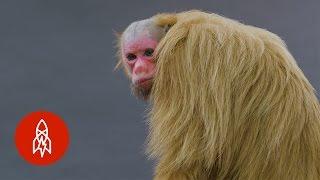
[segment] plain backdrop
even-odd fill
[[[119,0],[0,0],[0,151],[0,180],[91,180],[147,180],[152,178],[154,161],[148,160],[144,153],[145,140],[147,133],[147,128],[145,115],[147,104],[136,99],[131,94],[127,80],[122,71],[113,71],[116,61],[115,37],[114,32],[124,30],[127,25],[136,20],[147,18],[159,12],[179,12],[184,10],[197,9],[213,12],[235,19],[247,24],[253,25],[267,29],[279,35],[285,42],[301,68],[316,90],[320,91],[320,0],[303,1],[299,0],[215,0],[206,1],[168,0],[151,1],[133,0],[123,1]],[[20,119],[29,112],[44,109],[57,113],[62,116],[68,125],[71,136],[71,141],[68,151],[61,160],[52,166],[42,167],[33,166],[23,160],[18,154],[13,140],[15,128]]]

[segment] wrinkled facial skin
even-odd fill
[[[133,93],[138,97],[144,100],[147,100],[150,94],[152,86],[155,73],[155,66],[154,56],[157,45],[161,39],[165,34],[166,28],[155,25],[153,18],[149,19],[133,22],[124,32],[122,36],[121,43],[121,54],[122,62],[125,67],[128,71],[129,75],[131,79]]]

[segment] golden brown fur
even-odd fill
[[[314,90],[299,68],[283,42],[278,36],[262,29],[242,24],[232,20],[213,14],[209,14],[197,11],[190,11],[177,14],[161,14],[156,17],[160,25],[170,24],[174,25],[161,41],[157,50],[157,71],[151,97],[149,152],[152,156],[159,160],[156,170],[156,179],[289,179],[320,179],[320,114],[319,103],[315,95]]]
[[[198,180],[215,179],[275,179],[280,180],[303,179],[320,179],[320,112],[319,103],[315,95],[314,90],[299,68],[283,42],[278,36],[262,29],[242,24],[215,14],[210,14],[197,11],[190,11],[176,14],[160,14],[155,17],[159,26],[172,25],[172,27],[158,45],[156,52],[157,70],[150,98],[151,106],[149,117],[150,133],[148,143],[148,151],[150,155],[158,160],[154,179],[161,180],[194,179]]]

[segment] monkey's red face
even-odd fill
[[[123,49],[123,53],[125,61],[126,64],[130,71],[131,75],[131,79],[133,84],[141,86],[146,86],[152,79],[154,75],[155,71],[155,66],[153,56],[154,51],[158,42],[150,38],[144,37],[140,37],[135,39],[124,44]]]
[[[121,46],[122,60],[124,65],[128,72],[131,79],[133,91],[137,96],[143,99],[147,99],[151,91],[153,80],[155,73],[155,68],[154,53],[158,43],[165,34],[166,30],[162,27],[156,25],[151,18],[146,20],[138,21],[133,23],[127,28],[123,34],[122,39]]]

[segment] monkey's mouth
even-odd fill
[[[136,81],[135,83],[137,86],[144,87],[148,87],[152,84],[153,80],[153,77],[149,77],[151,78],[142,78]]]
[[[138,97],[144,100],[146,100],[148,99],[151,92],[151,91],[153,84],[153,77],[149,78],[142,78],[138,80],[134,83],[132,85],[132,89],[134,94]]]

